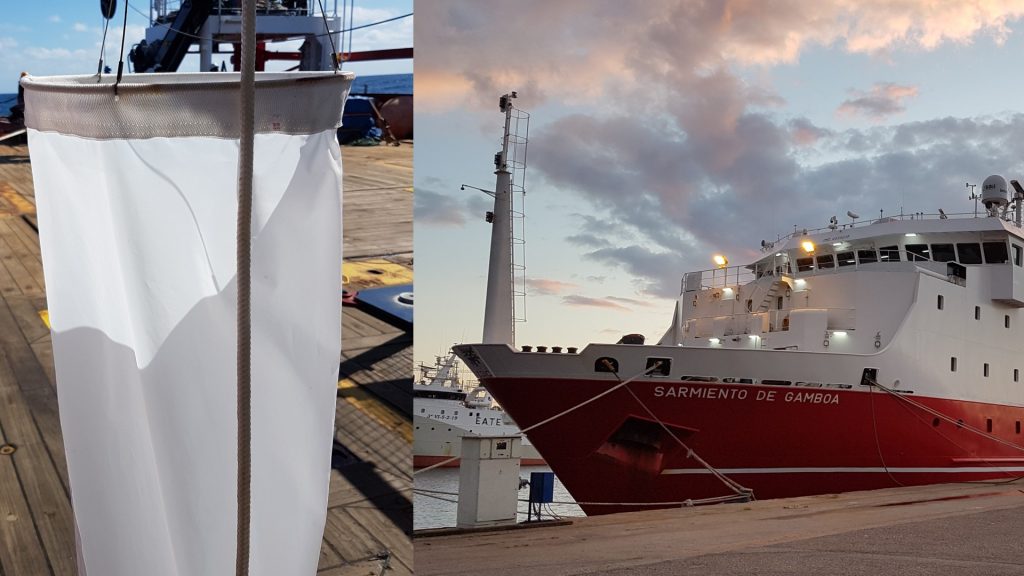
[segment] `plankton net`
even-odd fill
[[[239,74],[138,74],[126,76],[115,93],[111,76],[25,77],[26,111],[62,426],[83,574],[178,576],[234,573],[236,525],[236,330],[235,235],[239,141]],[[252,231],[252,467],[251,575],[312,574],[316,569],[325,519],[340,342],[341,162],[335,132],[353,76],[349,73],[259,73],[256,83]]]

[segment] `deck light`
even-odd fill
[[[716,345],[720,343],[720,339],[719,338],[711,337],[713,338],[709,338],[709,343],[713,345]]]
[[[847,332],[845,331],[833,331],[831,336],[838,337],[843,337],[847,336]]]
[[[911,232],[907,232],[909,233],[905,233],[905,237],[916,237],[917,235],[918,234]]]
[[[812,241],[808,240],[804,240],[801,244],[803,250],[808,253],[813,253],[815,250],[815,245]]]
[[[713,261],[718,268],[725,268],[728,264],[728,259],[723,255],[719,254],[715,254],[712,258]]]
[[[795,284],[798,289],[802,289],[806,287],[806,280],[801,278],[795,280]]]

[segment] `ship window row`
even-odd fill
[[[944,296],[940,293],[937,297],[937,310],[944,310]],[[981,310],[980,306],[974,306],[974,320],[981,320]],[[1004,316],[1004,328],[1009,329],[1011,326],[1011,322],[1010,315],[1006,314]]]
[[[756,384],[778,386],[791,386],[817,388],[828,388],[851,389],[853,385],[838,383],[830,383],[768,379],[762,379],[738,377],[724,377],[685,375],[680,377],[681,381],[695,382],[737,384]]]
[[[904,256],[907,261],[957,262],[961,264],[1001,264],[1009,262],[1009,257],[1007,243],[1002,240],[978,243],[959,243],[907,244],[902,248],[898,245],[883,246],[876,250],[864,248],[829,254],[812,255],[796,258],[797,272],[806,272],[816,269],[829,269],[877,262],[901,262]],[[1024,249],[1014,244],[1014,263],[1020,267],[1024,263]],[[779,271],[787,274],[786,268]]]
[[[957,357],[950,357],[950,368],[951,372],[957,372]],[[990,376],[990,367],[989,363],[983,363],[983,376],[987,378]],[[1019,382],[1020,372],[1018,368],[1014,368],[1012,373],[1014,382]]]

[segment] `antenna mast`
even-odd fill
[[[501,149],[494,157],[496,181],[494,196],[494,208],[490,220],[492,228],[484,320],[483,343],[502,343],[515,346],[515,321],[525,321],[525,262],[524,215],[526,151],[529,115],[513,106],[512,100],[518,96],[515,91],[501,96],[498,108],[506,115]],[[517,298],[520,302],[518,317],[516,310]]]

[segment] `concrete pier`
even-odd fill
[[[414,539],[417,576],[486,574],[492,576],[524,574],[625,576],[630,575],[861,575],[1024,575],[1024,480],[1000,484],[949,484],[690,508],[662,510],[576,519],[568,526]]]

